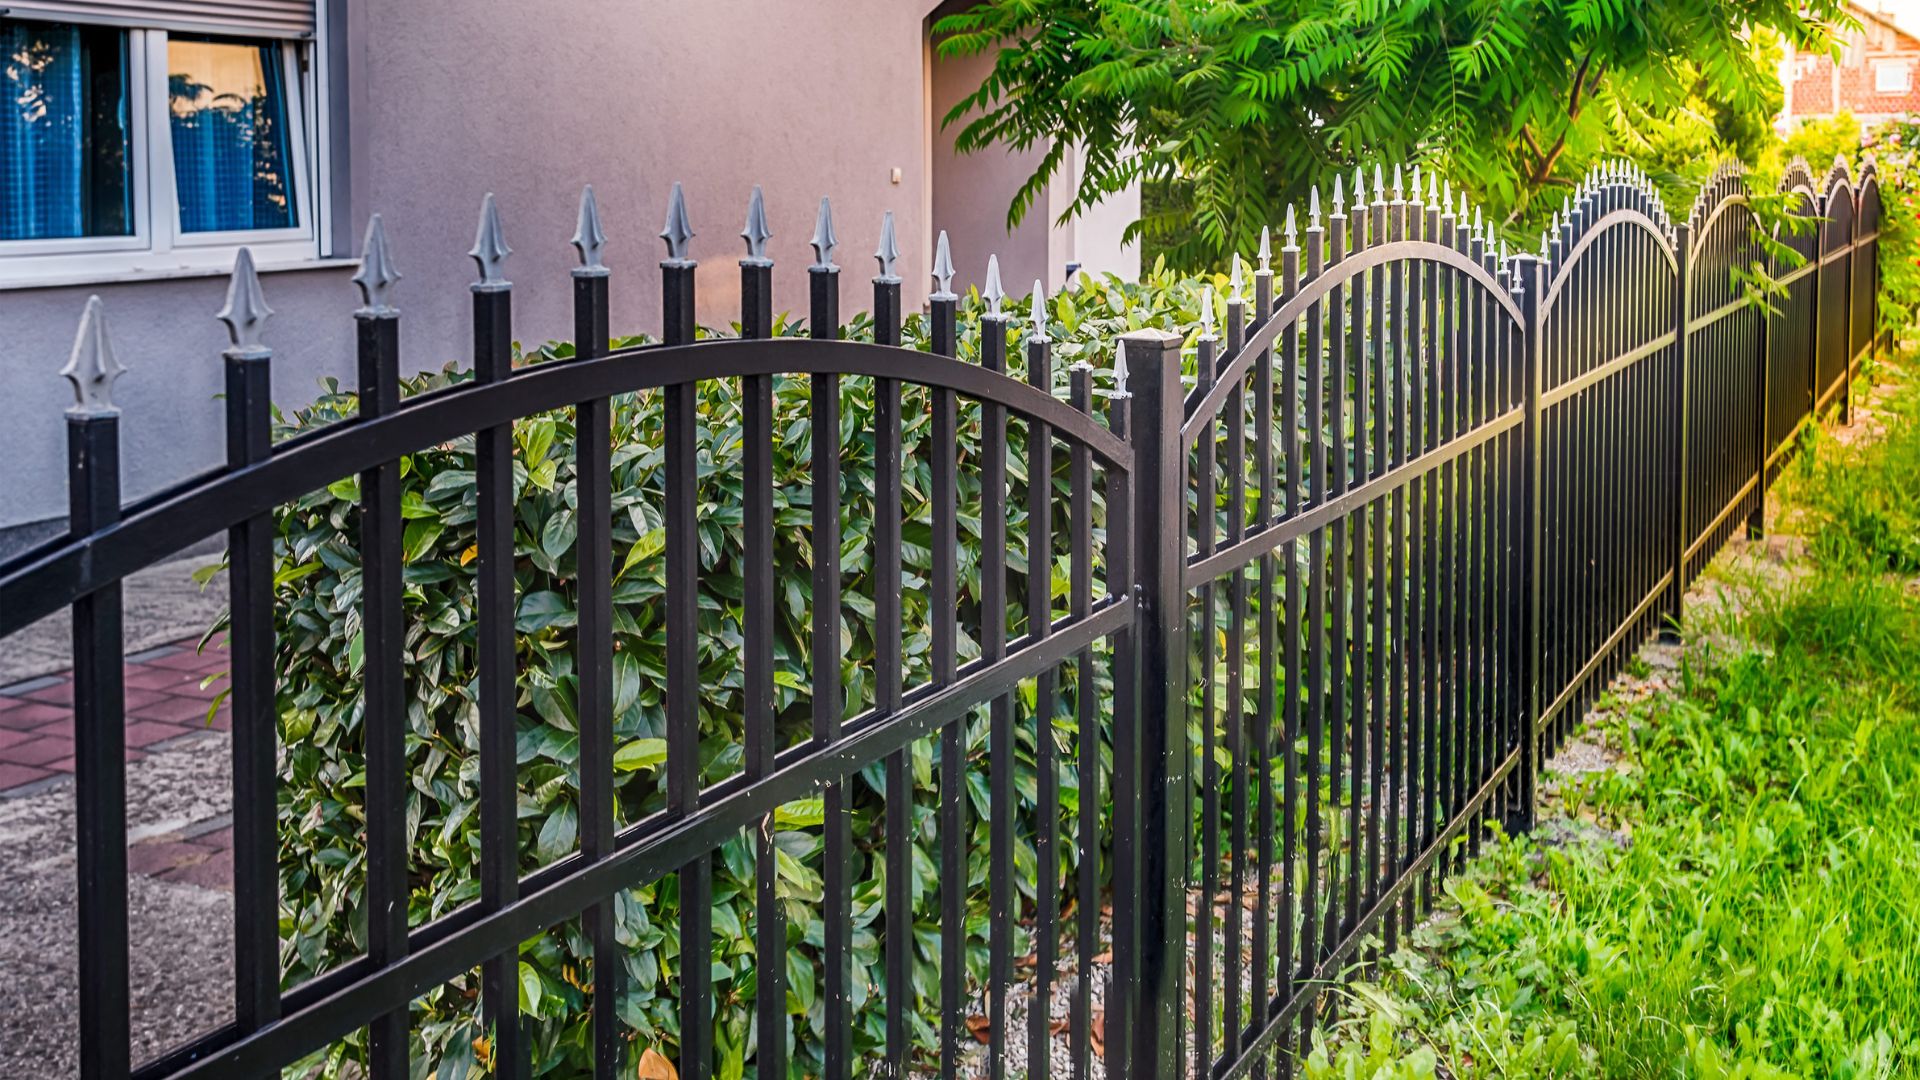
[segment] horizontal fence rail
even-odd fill
[[[679,1076],[1053,1075],[1053,1010],[1017,1004],[1064,996],[1066,1076],[1217,1077],[1288,1075],[1334,981],[1396,947],[1489,825],[1531,828],[1540,767],[1648,633],[1678,631],[1686,587],[1740,526],[1760,532],[1766,492],[1806,424],[1846,400],[1877,326],[1879,187],[1873,163],[1817,180],[1797,161],[1782,182],[1788,220],[1767,242],[1738,167],[1719,168],[1681,223],[1630,165],[1607,165],[1579,185],[1534,252],[1509,256],[1468,201],[1433,174],[1355,170],[1260,254],[1191,336],[1147,329],[1120,338],[1111,391],[1085,363],[1058,369],[1037,283],[1031,321],[1014,319],[989,259],[980,318],[964,321],[943,233],[919,348],[907,347],[891,215],[883,222],[868,333],[842,320],[832,207],[820,202],[804,330],[777,324],[760,192],[748,204],[738,338],[701,336],[686,202],[676,184],[665,223],[660,341],[615,347],[603,233],[590,187],[581,200],[571,356],[516,366],[502,215],[489,195],[473,249],[471,375],[403,394],[398,276],[377,215],[365,236],[353,411],[276,443],[266,299],[244,250],[228,290],[224,467],[130,504],[120,499],[114,352],[102,304],[90,300],[69,366],[70,533],[0,566],[0,638],[66,607],[74,616],[81,1066],[86,1079],[272,1076],[346,1040],[373,1080],[407,1077],[427,1065],[417,1003],[429,996],[469,1011],[475,1068],[526,1077],[554,1050],[523,1014],[521,948],[557,933],[576,943],[593,1075],[630,1075],[663,1046]],[[227,534],[235,858],[234,1020],[148,1062],[131,1060],[121,582],[218,530]],[[330,493],[335,569],[352,580],[354,755],[362,775],[353,948],[294,980],[282,944],[288,703],[306,690],[283,666],[300,557],[277,516],[315,491]],[[568,618],[539,648],[565,656],[571,834],[566,851],[529,863],[523,819],[536,681],[521,518],[535,460],[519,436],[536,422],[566,441],[569,535],[555,545]],[[472,886],[457,903],[423,908],[411,768],[434,738],[471,738]],[[429,686],[417,644],[424,585],[451,582],[465,599],[459,687]],[[416,528],[421,461],[453,460],[465,554],[436,565]],[[665,1030],[641,1046],[629,969],[638,924],[672,943]],[[716,956],[720,889],[751,910],[748,956]],[[633,642],[657,643],[657,682],[638,689]],[[738,573],[713,562],[721,536],[738,536]],[[1741,277],[1760,267],[1776,286],[1756,304]],[[658,718],[636,729],[628,711],[644,691]]]

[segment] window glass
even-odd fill
[[[299,225],[292,197],[291,159],[288,149],[288,106],[280,44],[172,36],[168,43],[168,86],[175,174],[181,230],[187,233],[290,228]]]
[[[1894,61],[1881,61],[1874,64],[1877,91],[1885,93],[1904,93],[1910,88],[1910,68],[1907,63]]]
[[[0,19],[0,192],[0,241],[130,235],[132,224],[127,53],[124,32],[102,28]]]

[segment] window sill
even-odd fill
[[[231,272],[231,265],[208,265],[155,268],[122,268],[81,271],[55,272],[37,276],[12,278],[0,276],[0,292],[63,288],[96,285],[122,285],[142,282],[228,276]],[[352,268],[359,265],[358,258],[309,258],[259,263],[256,268],[260,274]]]

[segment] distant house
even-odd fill
[[[719,328],[738,318],[740,233],[752,185],[764,184],[779,309],[805,312],[810,237],[820,197],[832,197],[845,312],[867,308],[882,213],[895,213],[909,309],[923,302],[936,231],[950,231],[957,287],[979,284],[994,253],[1009,293],[1064,285],[1070,266],[1137,275],[1139,249],[1119,242],[1138,209],[1137,189],[1066,227],[1053,224],[1073,185],[1072,163],[1017,230],[1006,229],[1006,208],[1041,150],[957,154],[939,119],[987,73],[992,57],[940,58],[931,26],[963,0],[703,0],[694,4],[600,0],[0,0],[0,420],[9,458],[0,482],[0,556],[64,528],[67,387],[59,376],[88,294],[101,294],[128,374],[118,384],[127,496],[142,497],[223,462],[221,328],[214,319],[237,248],[249,246],[265,279],[275,400],[291,407],[311,401],[325,375],[352,383],[356,294],[349,282],[369,215],[381,212],[401,272],[402,364],[416,371],[469,357],[468,258],[483,194],[495,193],[513,252],[515,338],[530,343],[571,335],[569,271],[580,186],[593,183],[609,236],[613,332],[658,331],[660,231],[672,183],[682,181],[697,238],[699,320]]]
[[[1920,26],[1906,27],[1888,12],[1849,5],[1861,27],[1847,36],[1838,65],[1826,53],[1800,53],[1789,42],[1780,72],[1786,100],[1776,126],[1784,133],[1805,121],[1848,112],[1867,125],[1920,110]]]

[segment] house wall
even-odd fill
[[[1844,111],[1869,124],[1920,110],[1920,40],[1902,30],[1886,11],[1872,12],[1857,6],[1851,10],[1860,23],[1843,44],[1838,64],[1828,53],[1797,53],[1789,43],[1781,63],[1780,78],[1787,92],[1777,126],[1786,132],[1805,119],[1828,117]],[[1907,92],[1882,92],[1876,88],[1876,67],[1883,62],[1901,62],[1909,65],[1909,86]]]
[[[604,0],[543,0],[535,5],[446,0],[333,0],[348,72],[345,156],[351,196],[335,209],[355,248],[368,214],[383,213],[399,270],[403,366],[412,371],[467,361],[470,249],[482,195],[496,193],[510,246],[516,338],[529,344],[570,334],[572,236],[581,184],[593,182],[608,233],[614,333],[659,329],[658,233],[672,182],[682,181],[695,231],[700,320],[721,325],[737,317],[739,233],[751,185],[764,184],[776,270],[776,307],[804,312],[809,240],[820,196],[833,197],[845,311],[868,307],[873,252],[883,211],[896,213],[908,305],[920,305],[927,291],[931,213],[951,215],[960,282],[979,281],[990,244],[971,232],[1024,176],[1010,160],[984,159],[946,191],[967,196],[946,204],[931,196],[926,21],[935,0],[705,0],[697,4],[609,4]],[[13,454],[0,489],[0,555],[65,513],[63,366],[87,295],[101,294],[127,375],[120,383],[127,495],[135,498],[222,462],[220,401],[223,277],[0,290],[0,419]],[[354,293],[348,263],[264,275],[276,401],[286,407],[310,401],[322,376],[352,379]],[[1032,278],[1007,266],[1009,291]],[[1028,258],[1010,247],[1003,263]]]

